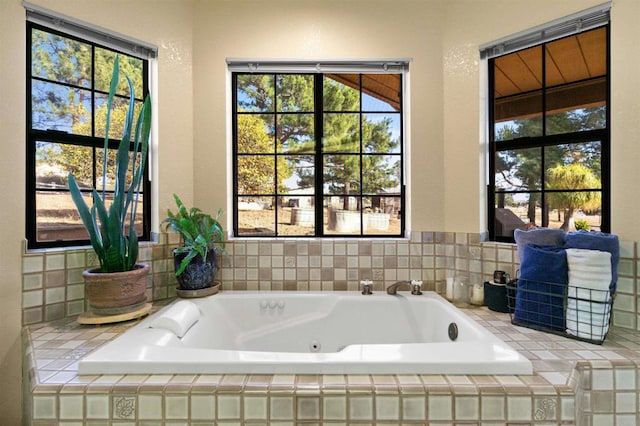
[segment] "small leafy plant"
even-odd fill
[[[146,97],[137,117],[134,117],[135,101],[133,82],[125,75],[129,88],[129,103],[126,111],[123,134],[117,150],[115,169],[115,185],[112,204],[107,208],[106,184],[109,140],[109,132],[112,106],[119,80],[119,59],[116,55],[107,102],[107,109],[105,129],[103,169],[102,192],[92,189],[93,205],[89,208],[73,175],[68,174],[68,186],[73,200],[89,236],[91,244],[100,262],[100,273],[123,272],[134,269],[138,258],[138,237],[134,226],[142,180],[148,150],[151,125],[151,104],[149,96]],[[133,152],[129,152],[133,136]],[[127,176],[130,172],[130,182],[127,186]]]
[[[176,271],[176,276],[180,276],[185,270],[191,261],[199,254],[205,262],[209,251],[217,246],[224,250],[224,231],[219,219],[223,213],[223,209],[219,209],[215,218],[208,214],[204,213],[198,208],[194,207],[187,209],[184,204],[178,196],[174,193],[174,199],[178,209],[175,213],[169,210],[167,212],[167,217],[163,222],[166,228],[178,233],[183,240],[183,246],[176,249],[175,254],[187,254],[182,260],[179,267]]]
[[[575,220],[574,223],[576,230],[583,230],[588,231],[590,230],[590,226],[588,222],[585,220]]]

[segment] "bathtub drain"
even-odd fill
[[[448,333],[450,340],[454,341],[457,339],[458,335],[458,328],[456,323],[455,322],[451,322],[453,323],[450,323],[448,329]]]
[[[309,345],[310,352],[319,352],[321,349],[321,344],[320,342],[316,340],[312,340]]]

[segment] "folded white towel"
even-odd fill
[[[582,249],[567,249],[568,279],[568,294],[566,314],[566,333],[582,338],[594,340],[603,340],[608,330],[610,311],[610,298],[609,287],[612,275],[611,264],[611,253],[602,251]]]
[[[589,340],[600,341],[604,340],[608,331],[608,325],[604,326],[600,326],[594,325],[589,322],[578,322],[573,320],[567,319],[566,321],[567,333],[580,338]]]
[[[199,320],[200,314],[199,308],[192,302],[184,300],[180,300],[164,311],[151,323],[150,327],[165,329],[174,333],[177,337],[182,338],[193,325]]]
[[[610,310],[610,306],[608,302],[600,303],[584,301],[578,301],[574,299],[569,298],[567,301],[567,307],[568,311],[566,315],[568,319],[569,318],[578,320],[578,316],[603,316],[608,314]]]
[[[607,252],[594,250],[580,249],[566,249],[567,259],[569,285],[579,287],[596,290],[608,290],[611,277],[611,254]]]

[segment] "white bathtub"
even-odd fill
[[[79,374],[212,374],[216,373],[309,374],[532,374],[531,362],[438,295],[430,291],[418,297],[401,291],[396,297],[380,292],[367,296],[354,292],[238,292],[227,291],[206,298],[182,300],[178,306],[169,305],[79,361]],[[187,307],[187,303],[193,303],[198,307],[188,306],[194,316],[181,325],[196,322],[180,339],[173,331],[167,310]],[[454,342],[449,336],[452,322],[456,325],[458,335]]]

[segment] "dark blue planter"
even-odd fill
[[[176,277],[179,284],[179,288],[183,290],[196,290],[211,287],[213,283],[215,274],[217,270],[217,251],[211,248],[207,254],[206,261],[199,255],[192,259],[190,263],[186,268],[183,273]],[[174,250],[174,267],[177,272],[182,261],[188,254],[184,253],[177,254]]]

